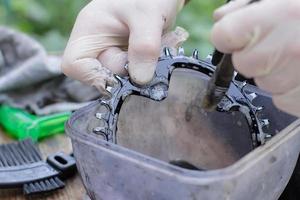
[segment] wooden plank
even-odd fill
[[[74,200],[82,200],[85,194],[85,190],[78,174],[77,175],[66,181],[66,187],[63,189],[53,193],[45,195],[25,198],[21,190],[6,190],[0,189],[0,200],[22,200],[26,199],[35,200]],[[66,135],[62,134],[41,141],[39,144],[39,147],[44,157],[50,154],[55,152],[62,151],[69,154],[72,150],[71,143],[69,139]],[[12,142],[13,140],[4,134],[3,130],[0,129],[0,144]]]

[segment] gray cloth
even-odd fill
[[[26,109],[31,112],[38,115],[45,115],[58,112],[75,110],[85,105],[90,101],[99,98],[100,94],[96,89],[89,86],[84,85],[77,81],[69,79],[62,74],[60,68],[61,58],[47,55],[45,50],[38,42],[22,33],[0,26],[0,103],[4,103],[19,108]]]
[[[23,34],[4,27],[0,27],[0,52],[1,57],[0,68],[0,92],[2,92],[20,88],[25,88],[33,84],[38,83],[44,80],[53,78],[61,74],[60,66],[60,60],[55,58],[48,58],[47,54],[43,48],[38,42],[27,36]]]

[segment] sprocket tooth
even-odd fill
[[[102,119],[104,118],[104,114],[102,113],[96,113],[96,118],[101,120]]]
[[[237,85],[240,90],[243,90],[246,85],[247,85],[247,81],[242,81],[244,82],[238,82],[236,83]]]
[[[127,72],[129,69],[129,64],[127,62],[124,67],[124,68]]]
[[[247,94],[247,97],[251,102],[256,99],[258,95],[255,93],[249,93],[251,94]]]
[[[178,50],[178,55],[180,56],[184,56],[185,55],[185,51],[183,47],[179,47]]]
[[[236,80],[236,75],[237,77],[238,73],[237,71],[234,71],[234,76],[233,80]]]
[[[260,106],[255,108],[255,112],[258,113],[264,110],[264,107]]]
[[[270,121],[267,119],[263,119],[262,118],[261,123],[263,127],[268,127],[270,125]]]
[[[197,60],[199,59],[199,52],[196,48],[193,52],[193,58]]]
[[[210,54],[206,57],[205,61],[209,63],[213,62],[212,61],[212,57],[214,57]]]
[[[167,47],[165,47],[164,50],[164,55],[167,57],[172,57],[172,55],[170,49]]]
[[[269,139],[273,137],[272,135],[268,134],[267,133],[265,137],[267,138],[265,139]]]
[[[97,127],[93,129],[93,132],[97,134],[101,133],[105,133],[106,128],[104,127]]]

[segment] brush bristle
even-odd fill
[[[19,166],[41,161],[42,159],[41,155],[39,151],[32,141],[32,140],[28,139],[17,143],[6,144],[0,145],[0,168],[3,167]]]
[[[25,167],[30,164],[39,162],[43,161],[42,157],[40,152],[31,139],[29,139],[20,142],[0,145],[0,168],[7,168],[19,166],[23,166]],[[32,182],[23,184],[23,188],[24,194],[28,195],[29,194],[35,194],[53,191],[64,187],[66,185],[56,176],[41,180],[36,180]]]
[[[66,185],[57,177],[52,177],[54,178],[44,179],[46,180],[37,181],[30,183],[24,184],[23,189],[25,195],[39,194],[40,193],[51,192],[51,191],[63,188]]]

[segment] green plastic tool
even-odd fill
[[[13,108],[9,106],[5,105],[0,105],[0,124],[8,134],[17,139],[20,140],[28,138],[32,138],[32,140],[36,141],[43,138],[60,133],[64,133],[64,125],[70,116],[72,112],[67,112],[56,114],[41,117],[33,115],[21,109]]]

